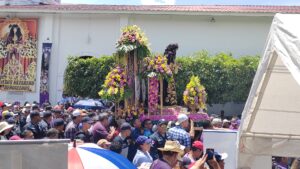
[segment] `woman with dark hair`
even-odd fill
[[[16,24],[12,24],[14,25],[9,25],[10,30],[9,33],[8,37],[7,38],[6,45],[13,44],[21,44],[22,42],[23,37],[21,31],[20,27]]]

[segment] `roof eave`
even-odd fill
[[[64,11],[64,10],[35,9],[34,10],[30,9],[0,9],[0,13],[46,13],[67,14],[145,14],[150,15],[148,14],[155,15],[203,15],[224,16],[273,16],[277,13],[273,12],[226,12],[198,11],[124,11],[104,10],[68,10]]]

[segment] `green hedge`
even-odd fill
[[[179,104],[183,104],[182,95],[189,80],[190,76],[195,75],[199,76],[202,84],[204,85],[208,94],[208,104],[216,103],[237,102],[237,103],[246,101],[259,61],[259,56],[246,56],[236,59],[230,54],[221,53],[214,56],[209,55],[206,51],[201,51],[191,56],[177,57],[176,61],[181,65],[181,69],[175,77],[178,102]],[[78,95],[78,96],[95,98],[99,97],[97,94],[104,82],[105,77],[115,62],[112,56],[103,56],[105,57],[86,59],[81,59],[74,57],[69,57],[69,63],[65,72],[64,87],[66,93],[72,95]]]
[[[176,61],[181,65],[181,69],[175,77],[176,85],[178,96],[178,103],[182,104],[182,94],[185,89],[185,87],[189,80],[190,76],[195,75],[199,76],[201,82],[205,87],[208,94],[208,104],[216,103],[237,102],[237,103],[246,101],[259,61],[259,56],[247,56],[241,57],[237,59],[230,54],[221,53],[214,56],[210,56],[207,52],[203,51],[194,54],[194,55],[186,57],[178,57]]]
[[[94,58],[82,59],[78,57],[68,57],[68,65],[65,71],[64,80],[64,93],[70,95],[74,95],[83,97],[98,98],[98,92],[100,91],[101,87],[104,82],[106,76],[115,63],[113,57],[109,56],[103,56],[99,58]]]

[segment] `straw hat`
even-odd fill
[[[110,142],[105,139],[100,139],[97,143],[98,146],[105,145],[111,145],[111,142]]]
[[[13,125],[8,124],[5,120],[4,122],[0,122],[0,133],[1,133],[6,130],[13,127]]]
[[[157,148],[161,151],[167,151],[176,152],[180,154],[183,154],[184,153],[184,149],[185,147],[181,145],[180,145],[178,141],[173,141],[167,140],[164,147],[162,148]]]

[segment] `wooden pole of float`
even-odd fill
[[[160,77],[160,113],[162,117],[163,111],[163,79],[164,78]]]

